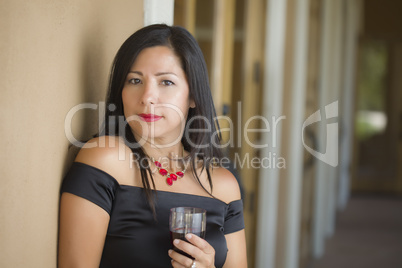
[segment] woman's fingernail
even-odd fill
[[[169,256],[172,252],[171,248],[169,251],[168,249],[168,251]]]
[[[179,245],[179,240],[177,239],[175,239],[173,243],[177,245],[178,243]]]
[[[192,238],[192,234],[187,234],[186,237],[187,239],[191,239]]]

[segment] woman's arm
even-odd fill
[[[82,267],[85,268],[99,267],[110,217],[108,213],[101,207],[88,200],[67,192],[64,192],[61,197],[60,208],[59,233],[58,268],[67,268],[71,267],[78,268]],[[126,172],[127,169],[124,161],[118,161],[118,138],[102,137],[105,147],[98,146],[87,148],[92,144],[100,144],[100,138],[93,139],[84,146],[80,151],[75,161],[83,163],[101,169],[117,178],[121,178],[120,173]],[[114,143],[112,143],[117,145],[111,147],[106,145],[111,144],[109,139],[115,139]]]
[[[109,221],[109,215],[104,209],[85,199],[69,193],[63,193],[61,198],[60,209],[58,264],[58,268],[68,268],[72,267],[77,268],[86,268],[99,267],[101,257]]]
[[[227,257],[223,268],[247,268],[247,257],[246,248],[245,229],[239,231],[231,233],[225,235],[228,250]],[[239,185],[236,179],[232,174],[232,173],[224,168],[219,168],[216,170],[214,170],[215,174],[214,187],[215,193],[220,199],[229,204],[231,202],[241,199],[241,197]]]
[[[244,229],[237,232],[225,235],[227,243],[228,251],[226,260],[224,265],[223,268],[246,268],[247,266],[246,247],[245,230]]]

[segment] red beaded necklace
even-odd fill
[[[163,175],[161,176],[166,176],[166,182],[170,187],[173,183],[173,181],[176,181],[178,177],[181,178],[183,177],[186,170],[185,168],[183,171],[179,171],[174,173],[168,172],[169,171],[163,168],[162,167],[161,163],[157,161],[152,157],[150,157],[151,161],[154,163],[158,170],[159,174]]]

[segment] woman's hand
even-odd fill
[[[201,238],[196,235],[191,234],[187,234],[186,238],[190,243],[182,240],[176,239],[174,241],[174,245],[179,249],[192,256],[196,260],[193,260],[173,250],[169,250],[168,254],[172,259],[172,266],[175,268],[188,268],[192,267],[201,268],[214,268],[215,255],[215,251],[213,247],[205,240]]]

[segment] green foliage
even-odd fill
[[[387,66],[387,46],[382,42],[370,41],[366,41],[361,47],[359,66],[358,97],[358,110],[384,111],[386,82]]]
[[[358,70],[359,74],[357,104],[358,111],[376,111],[385,112],[386,82],[387,74],[388,54],[387,45],[383,42],[367,40],[360,46],[360,54]],[[358,116],[357,115],[355,126],[357,139],[363,141],[384,130],[376,127],[369,122]]]
[[[383,130],[380,130],[368,122],[363,120],[358,120],[361,118],[357,118],[356,123],[356,135],[360,141],[364,141],[368,139],[372,136],[378,133]]]

